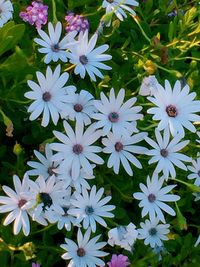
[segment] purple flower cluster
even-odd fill
[[[67,26],[65,28],[66,32],[68,32],[77,31],[78,33],[82,31],[83,32],[85,32],[88,28],[89,30],[89,24],[88,19],[81,15],[74,15],[74,13],[69,13],[66,17],[65,15],[65,19],[67,23]]]
[[[127,267],[127,266],[131,264],[128,261],[128,257],[121,254],[119,255],[113,254],[110,262],[107,263],[109,267]]]
[[[20,17],[26,22],[27,22],[32,25],[35,25],[37,29],[41,29],[41,26],[46,24],[47,23],[48,13],[48,6],[38,2],[34,1],[33,1],[30,6],[27,7],[25,12],[20,12]]]

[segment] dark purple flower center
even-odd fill
[[[81,112],[83,110],[83,106],[82,105],[77,103],[77,104],[74,105],[74,110],[77,112]]]
[[[50,101],[51,97],[51,94],[49,92],[45,92],[44,94],[43,92],[42,99],[46,102]]]
[[[73,152],[77,155],[81,154],[83,151],[83,146],[79,144],[77,144],[73,146]]]
[[[118,122],[119,118],[119,114],[116,112],[112,112],[108,115],[108,119],[113,123]]]
[[[173,105],[169,105],[166,107],[166,111],[169,117],[176,117],[178,114],[177,108]]]
[[[55,44],[51,46],[52,51],[54,52],[58,52],[60,50],[59,45],[60,44]]]
[[[197,173],[200,178],[200,169]]]
[[[27,203],[27,200],[23,199],[20,199],[18,203],[18,207],[21,208]]]
[[[54,168],[55,167],[51,166],[48,168],[48,173],[50,176],[55,175]]]
[[[43,192],[39,194],[40,198],[44,205],[43,207],[43,211],[45,211],[46,207],[50,207],[52,204],[53,203],[52,200],[51,196],[47,193],[45,192]]]
[[[84,249],[82,248],[78,248],[77,253],[78,256],[81,257],[85,256],[86,253]]]
[[[116,142],[115,146],[115,150],[118,152],[121,152],[119,151],[123,150],[123,144],[120,142]]]
[[[151,228],[150,230],[149,228],[149,233],[151,236],[155,236],[157,233],[157,229],[155,228]]]
[[[109,3],[113,3],[115,1],[113,0],[105,0]]]
[[[166,157],[168,156],[168,151],[165,149],[161,149],[160,152],[161,156]]]
[[[152,203],[156,200],[156,196],[155,195],[151,193],[150,195],[149,193],[148,199],[150,203]]]
[[[87,215],[90,215],[94,213],[94,210],[92,206],[86,206],[85,211]]]
[[[88,59],[85,55],[81,55],[79,58],[80,61],[82,65],[86,65],[88,63]]]
[[[69,207],[65,206],[63,207],[62,207],[64,211],[65,212],[63,216],[66,216],[67,218],[68,214]]]

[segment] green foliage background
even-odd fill
[[[120,22],[114,15],[111,27],[105,28],[98,41],[99,45],[106,43],[110,46],[109,52],[113,57],[109,65],[112,66],[112,71],[106,71],[104,81],[91,82],[88,76],[83,80],[73,74],[73,70],[70,70],[70,79],[69,84],[74,84],[79,90],[86,89],[98,98],[101,91],[107,92],[114,86],[116,93],[121,88],[125,88],[127,99],[134,95],[139,97],[137,103],[143,106],[144,119],[139,124],[139,130],[148,132],[150,137],[154,137],[154,129],[156,124],[146,112],[150,105],[145,97],[137,96],[143,78],[151,74],[155,75],[162,85],[166,78],[173,84],[178,79],[189,84],[192,91],[195,91],[200,100],[199,75],[200,65],[199,61],[200,31],[200,8],[199,1],[174,0],[169,4],[169,0],[148,0],[142,1],[136,11],[138,16],[134,18],[129,15],[125,22]],[[29,121],[27,112],[27,108],[30,103],[23,95],[28,90],[27,79],[36,80],[35,72],[39,70],[44,73],[47,65],[42,61],[42,55],[37,52],[37,47],[33,40],[38,34],[34,27],[26,24],[19,18],[19,12],[28,5],[31,1],[14,1],[14,19],[0,29],[0,185],[13,186],[11,177],[15,174],[22,178],[28,167],[26,163],[29,159],[34,159],[33,150],[42,150],[45,143],[53,141],[53,131],[55,127],[52,123],[46,128],[41,127],[40,121]],[[181,196],[177,208],[177,218],[167,217],[167,223],[171,224],[170,240],[165,243],[167,251],[160,262],[156,255],[141,241],[136,242],[133,254],[128,253],[117,247],[113,248],[107,247],[107,251],[111,253],[125,253],[129,258],[134,267],[145,267],[149,265],[166,267],[177,266],[196,267],[200,266],[200,246],[194,247],[195,240],[200,233],[200,202],[194,202],[192,194],[193,190],[189,185],[179,182],[174,192]],[[74,232],[58,231],[55,225],[51,225],[45,228],[33,222],[30,236],[26,237],[21,233],[17,236],[13,236],[12,225],[5,227],[0,223],[0,267],[29,267],[32,261],[40,262],[43,267],[61,267],[67,264],[59,257],[63,252],[59,245],[64,242],[65,236],[74,238]],[[147,175],[152,175],[155,165],[148,166],[148,156],[139,156],[144,169],[140,170],[133,167],[134,177],[129,177],[122,169],[117,177],[112,170],[107,168],[106,164],[95,171],[96,178],[94,182],[98,187],[103,186],[108,194],[112,191],[112,201],[117,207],[115,211],[115,221],[107,220],[110,228],[115,227],[116,223],[126,225],[131,221],[138,226],[142,220],[138,202],[132,198],[132,193],[138,191],[140,181],[145,183]],[[90,24],[90,35],[95,32],[105,11],[98,8],[102,5],[102,0],[62,0],[48,1],[44,3],[49,5],[49,21],[55,21],[56,18],[64,23],[64,14],[69,10],[88,17]],[[199,148],[195,141],[198,137],[194,134],[186,133],[186,139],[192,140],[183,153],[195,158]],[[177,171],[177,179],[188,183],[186,178],[188,174],[182,171]],[[167,14],[173,11],[177,10],[177,16],[171,18]],[[65,71],[70,68],[70,64],[62,65],[62,70]],[[62,123],[60,121],[56,129],[63,131]],[[107,240],[107,229],[103,234],[102,239]],[[5,215],[1,213],[0,219],[2,223]],[[200,129],[198,123],[196,129]],[[0,194],[4,195],[2,189]]]

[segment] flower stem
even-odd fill
[[[70,66],[63,71],[67,72],[70,71],[72,69],[77,65],[74,64]]]
[[[178,179],[174,178],[173,180],[174,180],[180,183],[185,185],[192,191],[198,193],[200,193],[200,187],[193,184],[188,183]]]
[[[141,31],[145,39],[151,44],[151,40],[147,35],[143,29],[141,25],[136,17],[137,16],[132,16],[132,17],[137,24]]]
[[[53,18],[53,23],[56,24],[58,20],[56,14],[56,5],[55,0],[52,0],[52,4]]]
[[[97,14],[97,12],[99,12],[102,8],[103,7],[99,7],[95,12],[90,13],[86,14],[88,13],[84,14],[83,13],[84,17],[87,17],[92,16]]]
[[[181,73],[175,70],[170,70],[157,64],[155,64],[157,68],[158,68],[171,74],[176,76],[177,78],[181,78],[182,77]]]

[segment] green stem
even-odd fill
[[[185,56],[187,57],[182,57],[178,58],[180,57],[175,57],[171,59],[170,60],[170,61],[177,60],[184,60],[189,59],[193,60],[200,61],[200,58],[193,57]]]
[[[149,129],[153,128],[157,126],[156,122],[154,125],[151,121],[151,124],[149,126],[145,127],[141,127],[139,128],[143,131],[151,130]]]
[[[193,184],[188,183],[181,180],[174,178],[176,179],[172,179],[174,180],[185,185],[186,186],[193,192],[200,193],[200,187]]]
[[[43,228],[43,229],[33,232],[31,233],[33,234],[37,234],[43,232],[44,232],[49,229],[54,225],[52,224],[48,225],[48,226]]]
[[[188,183],[176,178],[174,178],[172,179],[187,186],[188,184]]]
[[[99,7],[95,12],[90,13],[86,14],[88,13],[82,15],[86,16],[84,17],[90,17],[88,16],[96,15],[98,11],[99,12],[102,8],[103,7]]]
[[[174,178],[173,180],[174,180],[187,186],[188,186],[188,183],[178,179]]]
[[[131,83],[135,80],[139,78],[137,77],[132,78],[131,80],[128,80],[130,81],[126,83],[125,86],[129,85]]]
[[[106,217],[106,221],[109,222],[109,225],[116,227],[120,226],[112,220],[113,219],[107,218]],[[109,229],[111,228],[107,227],[108,230],[111,230]]]
[[[31,100],[23,101],[18,100],[9,98],[6,98],[0,97],[0,100],[6,101],[13,102],[21,104],[28,104],[32,101]]]
[[[141,25],[135,16],[132,16],[135,22],[136,22],[140,29],[145,39],[151,44],[151,40],[147,35],[143,29]]]
[[[199,225],[189,224],[187,225],[190,227],[198,228],[199,230],[200,226]]]
[[[56,14],[56,5],[55,0],[52,0],[52,4],[53,16],[53,23],[56,24],[58,20]]]
[[[182,77],[181,73],[177,72],[179,71],[174,70],[170,70],[157,64],[155,64],[157,68],[158,68],[164,71],[176,76],[177,78],[181,78]]]

